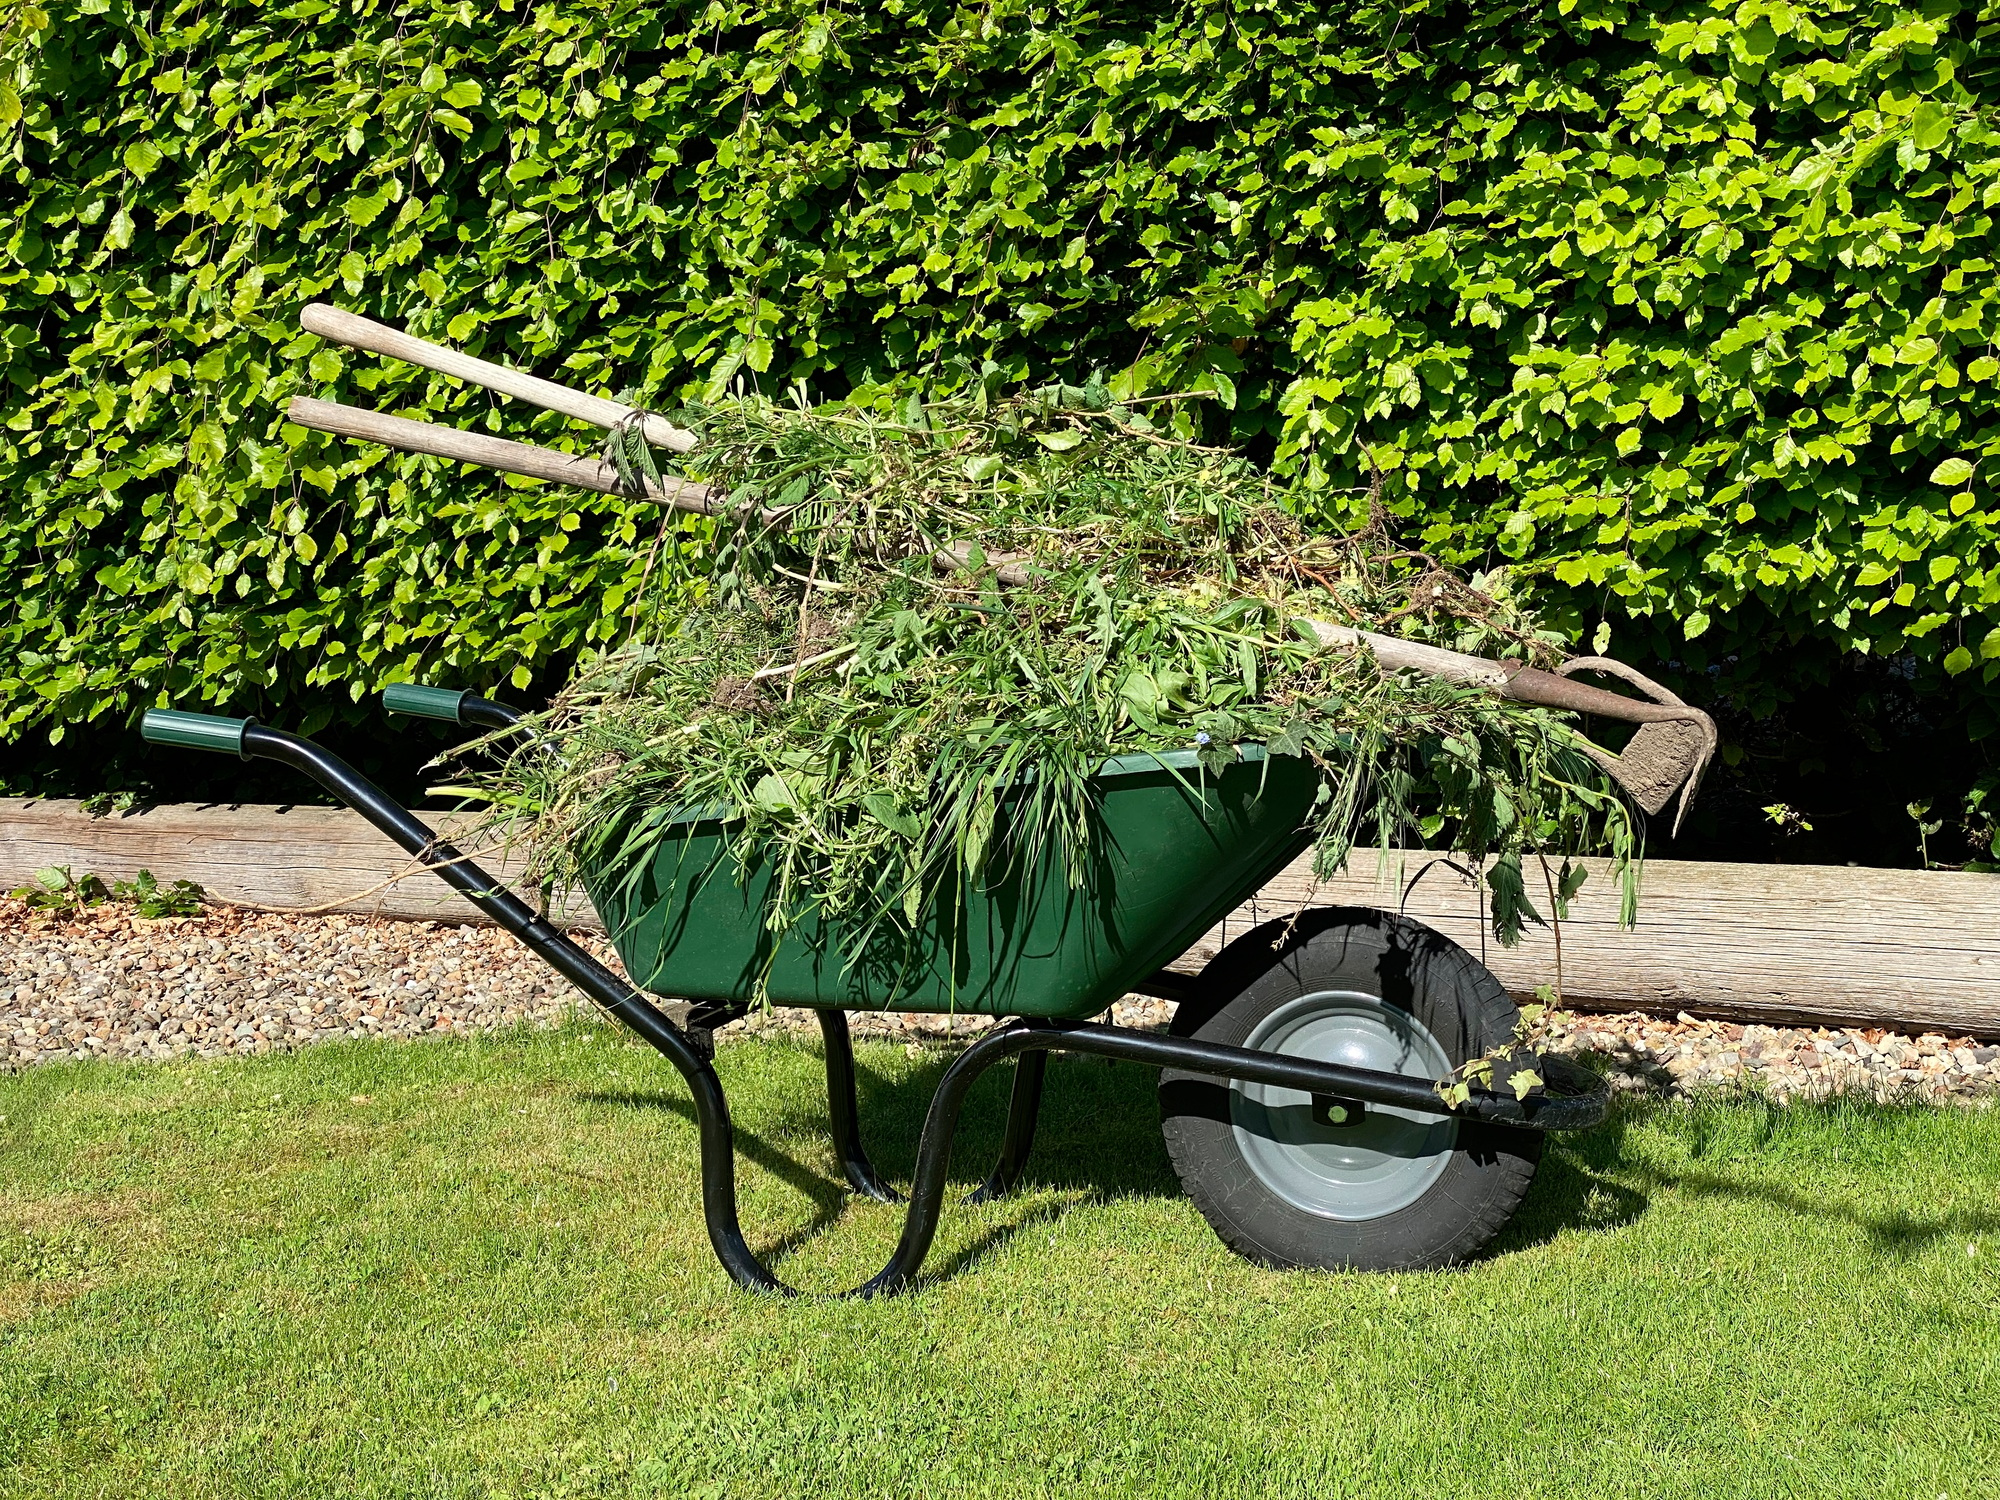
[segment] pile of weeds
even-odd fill
[[[893,409],[744,397],[675,414],[701,437],[678,471],[728,501],[720,517],[672,519],[661,532],[625,639],[584,665],[527,736],[492,741],[502,758],[473,781],[501,824],[532,842],[547,881],[636,879],[687,808],[714,808],[735,858],[773,871],[766,925],[781,933],[811,911],[842,919],[857,946],[887,922],[907,932],[975,885],[1046,860],[1083,884],[1098,834],[1098,767],[1113,754],[1196,749],[1195,777],[1218,772],[1248,743],[1311,762],[1322,782],[1312,822],[1319,869],[1330,873],[1358,842],[1447,847],[1488,859],[1495,932],[1506,942],[1575,892],[1581,853],[1607,850],[1622,863],[1629,903],[1636,824],[1562,715],[1433,677],[1383,669],[1369,651],[1323,644],[1314,620],[1399,635],[1490,657],[1547,661],[1556,651],[1495,575],[1462,582],[1374,527],[1349,535],[1312,534],[1288,510],[1285,494],[1241,456],[1176,438],[1143,406],[1112,404],[1100,387],[1059,387],[1006,399],[987,392]],[[656,457],[616,436],[615,458],[651,470]]]

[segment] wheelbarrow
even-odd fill
[[[999,1020],[947,1067],[925,1115],[899,1243],[879,1273],[846,1295],[868,1298],[910,1288],[934,1239],[945,1198],[953,1141],[969,1087],[998,1061],[1015,1062],[999,1159],[969,1201],[999,1198],[1018,1184],[1032,1146],[1049,1052],[1122,1059],[1157,1067],[1164,1141],[1184,1189],[1230,1249],[1271,1267],[1388,1270],[1450,1266],[1475,1254],[1506,1224],[1531,1185],[1546,1132],[1594,1126],[1608,1107],[1603,1081],[1558,1057],[1532,1060],[1544,1083],[1525,1094],[1477,1086],[1447,1102],[1455,1069],[1513,1045],[1519,1014],[1501,983],[1461,946],[1400,914],[1350,907],[1310,909],[1251,929],[1190,978],[1166,968],[1308,846],[1317,775],[1304,760],[1245,747],[1217,774],[1189,751],[1113,757],[1098,771],[1099,853],[1077,888],[1049,861],[1015,865],[940,907],[914,931],[859,944],[837,920],[808,920],[775,937],[762,920],[770,872],[729,852],[721,809],[690,807],[665,817],[656,847],[636,864],[583,870],[584,882],[630,980],[615,974],[346,763],[310,740],[243,719],[153,709],[141,724],[148,742],[275,760],[309,774],[666,1057],[690,1087],[699,1124],[703,1206],[710,1243],[727,1273],[747,1290],[792,1293],[753,1253],[738,1224],[730,1111],[713,1063],[715,1030],[763,1001],[813,1009],[823,1032],[833,1143],[850,1187],[883,1203],[898,1200],[862,1146],[848,1011],[886,1009],[995,1016]],[[517,711],[471,693],[402,684],[384,694],[387,708],[492,731],[518,725]],[[1091,1021],[1127,992],[1179,1002],[1167,1034]]]

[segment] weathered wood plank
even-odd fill
[[[1954,873],[1655,861],[1647,865],[1638,928],[1618,931],[1616,890],[1599,861],[1562,930],[1564,991],[1572,1005],[1766,1020],[1917,1027],[1984,1036],[2000,1035],[2000,877]],[[136,815],[91,819],[73,802],[0,800],[0,889],[12,888],[50,864],[127,880],[146,867],[161,879],[192,878],[218,899],[281,908],[329,907],[404,919],[473,920],[476,913],[432,878],[421,874],[372,892],[412,863],[352,812],[319,808],[164,806]],[[1198,945],[1178,967],[1191,967],[1257,922],[1311,904],[1398,907],[1479,953],[1509,987],[1523,994],[1555,981],[1554,938],[1536,930],[1515,950],[1500,949],[1485,932],[1478,890],[1450,869],[1430,869],[1404,899],[1408,880],[1437,856],[1395,855],[1385,867],[1367,853],[1347,873],[1315,886],[1304,860],[1283,873]],[[580,896],[555,915],[576,925],[596,925]]]
[[[1561,930],[1565,1000],[1578,1006],[1721,1015],[1745,1019],[1918,1027],[1981,1035],[2000,1034],[2000,878],[1983,875],[1833,867],[1654,861],[1645,866],[1638,926],[1623,932],[1617,926],[1618,895],[1606,861],[1589,861],[1592,873]],[[1394,856],[1384,869],[1367,853],[1348,872],[1315,887],[1303,860],[1266,886],[1255,906],[1266,915],[1295,910],[1301,901],[1396,908],[1437,928],[1481,956],[1509,988],[1524,994],[1556,980],[1554,934],[1534,929],[1515,949],[1501,949],[1486,930],[1479,889],[1449,868],[1430,869],[1404,900],[1408,880],[1440,857],[1420,854]],[[1229,923],[1232,935],[1245,929],[1246,911]]]
[[[325,808],[178,804],[155,807],[139,813],[91,818],[73,801],[0,799],[0,889],[12,889],[49,866],[70,866],[75,874],[93,873],[108,881],[133,878],[142,867],[163,881],[193,879],[218,901],[281,909],[321,908],[401,919],[481,921],[475,910],[350,810]],[[498,854],[480,863],[502,877],[521,863]],[[571,917],[594,926],[595,916],[582,901]],[[433,823],[448,835],[454,823],[448,816]]]

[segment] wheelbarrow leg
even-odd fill
[[[856,1070],[846,1012],[835,1009],[823,1009],[816,1012],[824,1039],[831,1131],[845,1177],[854,1191],[883,1204],[901,1202],[901,1195],[880,1177],[866,1152],[860,1136]]]
[[[966,1198],[967,1203],[983,1203],[1007,1196],[1017,1183],[1033,1146],[1048,1054],[1044,1050],[1024,1052],[1016,1058],[1013,1086],[1000,1156],[992,1172],[983,1184]]]

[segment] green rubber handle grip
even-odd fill
[[[453,690],[402,682],[387,687],[382,694],[382,702],[388,712],[448,721],[459,724],[462,701],[468,694],[467,690]]]
[[[242,745],[245,733],[256,721],[250,718],[231,718],[163,709],[149,709],[143,716],[141,726],[142,737],[146,742],[236,755],[245,760],[251,758]]]

